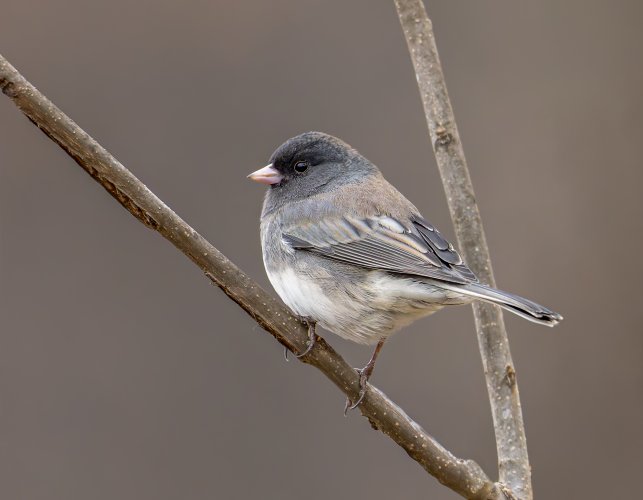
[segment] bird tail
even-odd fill
[[[499,290],[477,283],[453,286],[451,289],[483,301],[495,304],[509,311],[530,321],[547,326],[552,327],[559,323],[563,318],[561,315],[547,308],[529,300],[510,293]]]

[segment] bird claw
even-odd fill
[[[316,322],[315,322],[307,318],[298,318],[307,325],[308,329],[308,339],[306,343],[307,345],[306,349],[302,353],[295,354],[296,358],[301,358],[305,356],[310,353],[316,344]],[[289,351],[288,347],[284,346],[284,358],[286,362],[290,362],[288,357]]]
[[[367,390],[368,379],[370,374],[371,373],[367,373],[367,367],[360,369],[355,369],[359,375],[359,384],[360,388],[356,402],[352,403],[351,399],[347,396],[344,411],[344,416],[347,416],[347,412],[356,408],[361,404],[365,397]]]
[[[313,321],[307,318],[301,318],[302,321],[307,325],[308,329],[308,334],[307,347],[303,352],[296,354],[296,358],[301,358],[305,356],[310,353],[316,344],[316,322]]]
[[[301,358],[307,355],[314,347],[316,343],[315,335],[313,332],[313,336],[307,341],[307,345],[306,349],[302,352],[298,354],[296,354],[296,358]]]

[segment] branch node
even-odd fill
[[[447,130],[442,124],[438,124],[435,129],[436,138],[434,142],[434,146],[436,150],[440,148],[446,148],[453,140],[453,135],[449,132]]]
[[[0,79],[0,88],[4,94],[11,98],[16,98],[18,91],[16,85],[8,79],[2,78],[4,79]]]
[[[518,499],[508,487],[506,484],[499,482],[495,484],[497,485],[504,496],[506,500],[518,500]]]
[[[516,373],[514,367],[511,365],[509,363],[506,367],[505,375],[505,379],[507,383],[510,388],[514,389],[516,385]]]

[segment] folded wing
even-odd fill
[[[351,217],[329,218],[312,222],[302,222],[284,231],[284,241],[295,250],[312,252],[328,258],[365,268],[434,279],[450,283],[461,284],[476,283],[477,279],[470,269],[466,266],[451,244],[429,223],[419,216],[414,216],[406,221],[401,221],[388,216],[377,216],[359,219]]]

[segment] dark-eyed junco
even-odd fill
[[[346,339],[365,344],[378,344],[369,362],[360,372],[360,396],[351,408],[361,403],[378,354],[385,340],[396,330],[447,305],[467,304],[477,299],[493,303],[536,323],[552,326],[562,320],[562,316],[534,302],[481,284],[450,243],[419,213],[418,209],[386,180],[376,166],[343,141],[321,132],[308,132],[287,140],[272,154],[269,165],[249,175],[252,180],[269,185],[261,216],[261,239],[264,264],[271,283],[284,302],[309,324],[309,340],[307,352],[314,346],[316,323]]]

